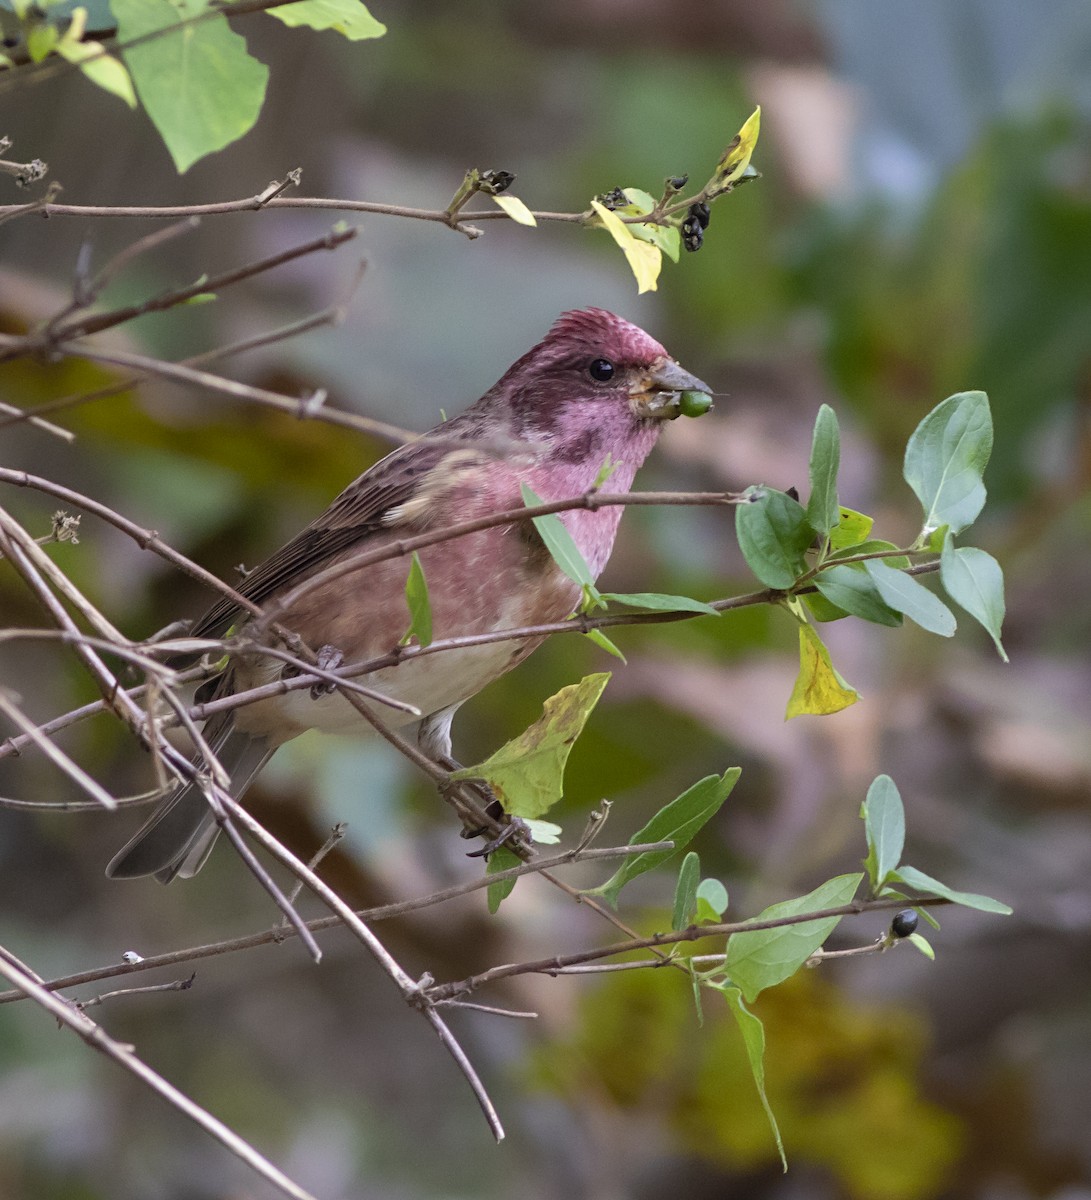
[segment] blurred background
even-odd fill
[[[864,853],[858,805],[876,772],[893,775],[908,807],[908,861],[956,886],[1007,900],[1014,917],[944,910],[933,964],[910,950],[829,965],[762,995],[768,1087],[792,1168],[783,1176],[734,1025],[711,996],[699,1026],[685,979],[666,972],[514,981],[477,999],[541,1012],[535,1023],[456,1013],[452,1021],[496,1099],[510,1136],[496,1149],[463,1082],[430,1032],[346,934],[327,935],[317,970],[294,942],[200,963],[191,991],[111,1000],[94,1015],[322,1199],[720,1197],[778,1200],[1087,1200],[1091,1195],[1091,735],[1091,542],[1091,12],[1082,0],[773,0],[685,6],[599,0],[460,5],[375,0],[388,35],[356,45],[254,15],[234,23],[272,73],[263,115],[248,137],[179,178],[149,122],[72,74],[0,96],[0,125],[19,159],[42,157],[70,203],[166,204],[246,197],[300,165],[303,193],[443,208],[469,166],[509,169],[531,208],[574,212],[617,184],[659,193],[664,176],[688,172],[698,184],[756,103],[764,110],[756,183],[716,204],[703,250],[665,266],[658,291],[641,297],[612,242],[570,225],[490,223],[476,242],[428,223],[367,216],[356,242],[225,291],[217,302],[145,318],[112,335],[114,344],[175,359],[297,319],[342,299],[362,255],[368,269],[345,322],[232,362],[237,378],[293,393],[326,386],[336,404],[422,430],[476,398],[568,308],[597,304],[637,321],[722,394],[711,417],[670,426],[639,481],[646,488],[806,487],[810,431],[820,402],[835,407],[843,430],[841,502],[876,515],[878,537],[912,538],[920,513],[899,471],[907,435],[950,392],[987,389],[997,427],[987,510],[972,534],[1006,569],[1008,667],[967,618],[952,641],[848,620],[824,628],[836,665],[864,698],[841,715],[783,720],[796,669],[796,631],[787,615],[762,608],[667,627],[617,630],[627,667],[575,637],[556,640],[465,707],[455,725],[455,753],[475,762],[534,719],[545,696],[594,669],[615,677],[570,762],[562,820],[572,837],[600,797],[615,801],[605,840],[622,843],[660,806],[698,777],[739,763],[743,780],[696,846],[740,918],[857,866]],[[357,435],[157,384],[66,413],[72,446],[29,428],[0,429],[0,459],[103,499],[222,576],[259,561],[383,450]],[[272,1193],[197,1129],[26,1004],[0,1008],[0,1195],[17,1200],[210,1200]],[[108,883],[101,872],[137,814],[33,814],[0,807],[0,922],[4,943],[46,976],[263,929],[277,914],[226,846],[191,884]],[[309,735],[278,755],[251,794],[256,813],[304,856],[343,818],[350,832],[324,873],[354,905],[404,898],[475,876],[448,810],[388,752]],[[456,979],[492,965],[611,941],[610,929],[539,882],[525,881],[493,919],[479,894],[379,929],[409,973]],[[628,513],[605,580],[614,591],[676,591],[710,599],[752,589],[725,511],[639,508]],[[53,218],[0,227],[0,328],[17,332],[64,306],[81,242],[99,264],[152,227],[136,221]],[[79,541],[50,551],[126,633],[137,638],[204,609],[206,594],[88,516]],[[338,214],[285,210],[205,218],[200,229],[135,262],[110,290],[108,302],[137,299],[321,235]],[[22,648],[0,655],[0,679],[41,720],[94,697],[69,655]],[[114,722],[99,719],[73,729],[61,743],[116,792],[149,787],[150,764]],[[110,382],[104,367],[18,362],[1,369],[2,399],[29,405]],[[0,761],[0,796],[71,800],[68,781],[32,754]],[[651,873],[623,894],[623,915],[646,931],[667,924],[672,877]],[[0,625],[43,623],[15,573],[0,566]],[[9,488],[0,503],[45,535],[55,503]],[[884,931],[878,917],[842,922],[832,945],[862,945]],[[590,886],[605,874],[583,867],[565,877]],[[27,198],[0,177],[0,202]]]

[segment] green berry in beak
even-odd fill
[[[712,407],[712,398],[708,393],[689,390],[681,392],[679,399],[679,414],[687,417],[696,418],[708,412]]]

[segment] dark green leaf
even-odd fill
[[[930,876],[910,866],[902,865],[894,872],[893,878],[919,891],[947,899],[954,903],[983,911],[1006,915],[1010,915],[1012,910],[1009,906],[989,897],[978,894],[959,891],[951,888]]]
[[[708,603],[682,596],[656,593],[617,593],[605,592],[600,594],[604,600],[616,602],[630,607],[655,611],[676,611],[702,613],[719,616],[719,612]]]
[[[739,988],[724,986],[720,989],[735,1019],[743,1039],[755,1084],[774,1137],[783,1168],[787,1172],[787,1161],[780,1132],[765,1090],[764,1061],[765,1041],[764,1028],[759,1018],[747,1010]]]
[[[143,105],[164,141],[180,174],[195,162],[244,136],[256,122],[265,96],[268,68],[248,53],[245,39],[232,30],[225,15],[211,15],[175,31],[152,36],[122,52]],[[181,4],[166,0],[111,0],[111,8],[118,25],[118,38],[122,45],[177,25],[180,19],[204,12],[208,6],[204,0]]]
[[[740,548],[751,570],[766,587],[787,590],[806,569],[804,555],[814,542],[815,534],[801,505],[783,492],[764,487],[749,487],[742,495],[746,498],[736,506],[736,531]]]
[[[744,931],[733,934],[728,941],[725,968],[733,983],[739,986],[748,1001],[752,1001],[761,991],[790,977],[822,944],[840,921],[840,916],[821,919],[750,932]],[[805,896],[771,905],[757,916],[758,921],[792,916],[848,904],[855,894],[863,875],[855,873],[832,878]]]
[[[825,534],[839,524],[840,516],[837,493],[837,481],[840,457],[839,430],[837,418],[832,408],[823,403],[820,408],[815,422],[809,468],[811,491],[806,510],[808,521],[816,532]]]
[[[985,551],[971,547],[955,548],[952,535],[948,533],[944,542],[941,558],[940,579],[948,595],[983,626],[991,636],[1002,659],[1007,663],[1008,659],[1000,638],[1005,609],[1003,573],[997,561]]]
[[[692,923],[696,905],[698,883],[700,878],[700,866],[699,857],[696,852],[690,852],[685,855],[680,868],[675,893],[672,916],[672,930],[678,931],[686,928]]]
[[[845,558],[876,554],[898,549],[893,543],[880,539],[867,539],[841,548],[831,552],[827,560],[831,564]],[[906,555],[894,555],[883,559],[887,564],[898,569],[903,569],[909,566],[910,560]]]
[[[905,830],[904,809],[899,792],[893,780],[886,774],[877,777],[870,786],[864,804],[865,831],[869,851],[867,861],[869,876],[873,893],[878,891],[899,863],[904,846]]]
[[[594,587],[594,578],[583,556],[559,515],[554,513],[532,518],[534,525],[557,565],[567,577],[582,586]],[[529,508],[541,505],[545,502],[524,482],[520,487],[524,502]]]
[[[953,395],[941,403],[921,421],[908,443],[904,463],[904,477],[920,500],[924,511],[924,529],[929,532],[946,523],[955,534],[973,523],[983,507],[986,495],[982,477],[992,449],[993,429],[987,396],[978,390]]]
[[[890,567],[882,560],[869,560],[864,565],[869,575],[874,582],[882,600],[894,610],[903,613],[923,628],[940,636],[951,637],[956,629],[956,621],[949,608],[911,575]]]
[[[815,577],[814,582],[820,594],[833,605],[840,609],[874,623],[894,627],[902,625],[902,616],[885,603],[879,593],[876,585],[861,564],[848,565],[836,565],[826,568]]]
[[[803,602],[816,620],[821,623],[827,623],[846,618],[850,615],[847,611],[835,605],[819,592],[809,592],[801,596]]]
[[[658,865],[686,846],[704,824],[716,814],[732,790],[741,773],[741,768],[732,767],[721,776],[708,776],[699,781],[663,808],[640,830],[630,839],[629,844],[669,840],[674,842],[674,850],[642,853],[627,859],[607,882],[589,893],[602,896],[615,907],[618,893],[630,880]]]

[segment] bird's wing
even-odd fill
[[[291,586],[335,555],[389,525],[383,516],[406,505],[428,488],[436,469],[451,452],[451,445],[409,443],[381,460],[346,488],[316,520],[252,571],[235,587],[239,593],[258,604],[284,587]],[[192,627],[192,637],[220,636],[239,615],[239,608],[226,596],[217,601]]]

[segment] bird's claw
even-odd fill
[[[331,645],[327,644],[321,647],[317,653],[317,666],[324,671],[336,670],[344,661],[344,655],[339,649]],[[333,693],[336,689],[334,684],[326,681],[316,680],[310,687],[310,697],[315,700]]]
[[[510,816],[498,835],[486,842],[482,847],[467,853],[467,857],[487,857],[501,847],[514,842],[516,847],[529,847],[533,840],[529,826],[521,817]],[[465,830],[463,836],[469,836]],[[477,833],[484,833],[482,829]]]

